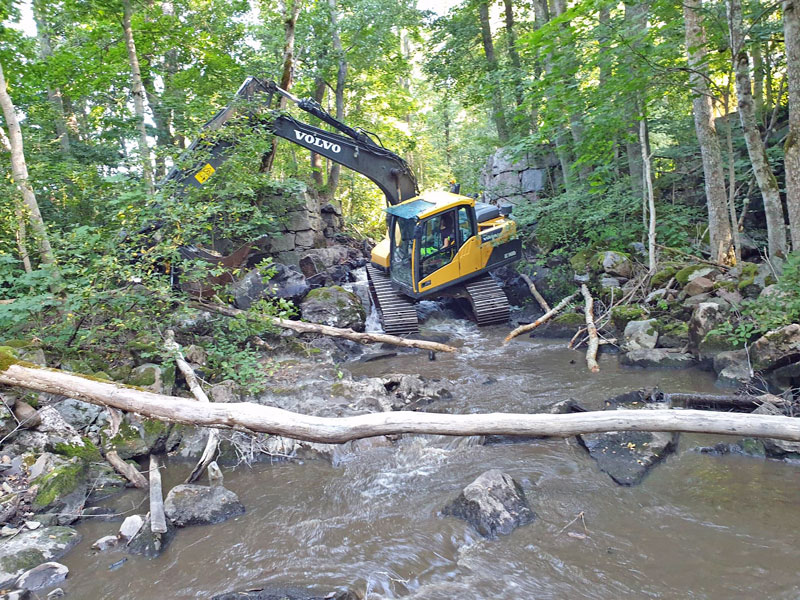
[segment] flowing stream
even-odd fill
[[[481,446],[475,438],[406,437],[394,444],[361,444],[355,452],[338,452],[333,459],[265,463],[225,471],[225,486],[237,493],[248,510],[243,516],[218,525],[183,528],[161,557],[149,561],[117,550],[96,554],[89,548],[95,539],[116,532],[119,523],[95,522],[78,524],[84,542],[63,559],[71,574],[62,586],[71,598],[157,599],[202,597],[264,584],[354,590],[367,599],[666,598],[763,598],[796,599],[800,596],[800,465],[733,455],[709,456],[691,450],[725,438],[682,435],[678,452],[653,469],[640,485],[629,488],[617,486],[572,438]],[[618,367],[616,355],[600,355],[600,374],[589,374],[580,352],[566,350],[566,341],[522,338],[502,347],[507,327],[478,328],[467,322],[443,319],[426,323],[427,333],[446,332],[463,347],[458,356],[439,355],[431,362],[426,353],[402,353],[384,360],[348,365],[354,377],[409,372],[456,382],[453,400],[436,403],[431,409],[456,412],[529,411],[571,396],[590,408],[599,408],[605,398],[633,389],[656,386],[668,391],[715,392],[712,375],[697,370],[661,371]],[[486,469],[505,470],[521,483],[538,518],[532,523],[494,541],[483,540],[464,522],[438,514],[443,506]],[[133,490],[113,500],[120,511],[147,512],[145,496]],[[165,489],[183,480],[192,465],[172,464],[165,475]]]

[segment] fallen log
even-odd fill
[[[151,530],[153,533],[162,534],[167,532],[167,528],[164,505],[161,477],[159,466],[159,461],[156,455],[150,454],[149,483],[150,518]]]
[[[599,346],[597,330],[594,322],[593,309],[594,301],[586,285],[582,283],[581,292],[585,301],[585,314],[586,328],[589,338],[586,354],[586,360],[588,369],[594,373],[599,372],[599,366],[596,358]]]
[[[256,316],[241,310],[216,304],[193,302],[189,306],[203,310],[212,311],[230,317],[245,315],[251,320],[264,322],[300,333],[317,333],[327,336],[344,338],[361,344],[384,343],[397,346],[417,348],[437,352],[456,353],[457,349],[451,346],[435,342],[424,340],[409,339],[387,334],[377,333],[357,332],[351,329],[338,328],[322,324],[291,320],[265,316]]]
[[[149,485],[147,479],[139,472],[137,468],[122,459],[115,450],[110,450],[106,452],[106,460],[122,475],[132,484],[139,489],[147,489]],[[95,402],[95,404],[103,405],[105,404]]]
[[[0,363],[0,384],[18,386],[37,391],[58,394],[103,406],[108,406],[162,420],[206,427],[228,428],[248,432],[261,432],[314,442],[339,443],[362,438],[407,433],[463,436],[484,435],[506,435],[568,437],[580,434],[613,431],[671,431],[774,438],[800,442],[800,419],[782,416],[714,412],[691,410],[635,410],[593,411],[560,415],[499,413],[456,415],[404,411],[386,412],[338,418],[309,416],[277,408],[249,403],[206,404],[186,399],[157,394],[110,382],[104,382],[53,369],[45,369],[29,363],[6,359]]]
[[[550,307],[544,298],[539,292],[534,283],[528,276],[521,272],[520,277],[525,281],[529,288],[529,290],[533,296],[537,301],[545,313],[550,311]]]
[[[183,356],[180,347],[174,339],[174,334],[173,330],[167,330],[165,338],[165,346],[173,355],[177,365],[184,377],[191,393],[200,402],[211,403],[199,382],[192,368]],[[196,466],[187,478],[185,483],[191,483],[196,481],[209,464],[213,461],[219,445],[219,432],[215,429],[210,429],[208,438],[203,452]]]
[[[555,307],[551,309],[532,323],[519,326],[506,336],[503,343],[506,344],[511,340],[521,334],[532,330],[549,320],[564,308],[578,293],[577,291],[571,295],[561,300]]]

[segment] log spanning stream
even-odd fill
[[[242,516],[218,525],[183,528],[162,556],[151,561],[115,550],[95,555],[90,549],[93,540],[116,531],[118,523],[94,522],[77,525],[85,540],[62,560],[71,570],[62,586],[70,597],[130,599],[195,598],[267,584],[324,589],[350,589],[369,599],[407,598],[416,600],[550,598],[797,598],[800,594],[797,566],[800,562],[800,464],[729,455],[714,456],[691,451],[729,438],[681,434],[678,452],[654,468],[638,487],[620,487],[604,474],[573,438],[481,446],[477,439],[410,435],[393,445],[367,440],[342,446],[330,461],[324,459],[267,463],[225,471],[225,486],[236,492],[248,511]],[[564,340],[520,340],[503,348],[507,327],[477,328],[461,321],[435,320],[426,326],[462,340],[462,351],[430,362],[423,352],[346,366],[356,377],[416,372],[456,382],[453,399],[437,402],[434,409],[460,413],[529,411],[571,396],[588,408],[600,408],[604,399],[632,389],[656,386],[673,391],[715,392],[712,375],[698,371],[647,371],[619,367],[615,355],[600,355],[600,373],[588,373],[581,353],[566,350]],[[441,517],[439,511],[470,482],[490,467],[506,471],[520,482],[538,516],[536,521],[494,541],[484,540],[462,520]],[[132,491],[112,500],[118,510],[145,513],[144,493]],[[193,465],[172,463],[164,475],[165,490],[182,481]],[[582,512],[586,530],[580,520],[566,527]],[[124,558],[128,559],[114,570],[108,568]]]

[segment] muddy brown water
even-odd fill
[[[77,525],[85,540],[63,560],[71,572],[63,586],[69,597],[131,599],[196,598],[265,584],[354,590],[369,599],[624,598],[763,598],[796,599],[800,597],[800,465],[735,456],[708,456],[691,450],[726,438],[682,435],[678,452],[651,471],[640,486],[618,487],[572,439],[483,446],[473,438],[407,437],[392,446],[375,446],[336,454],[334,459],[264,463],[225,472],[226,487],[236,492],[247,508],[247,514],[222,524],[182,529],[162,556],[151,561],[116,550],[97,554],[89,548],[95,539],[115,532],[119,524],[94,522]],[[467,323],[444,320],[427,324],[430,332],[448,332],[464,349],[457,357],[439,355],[432,363],[424,352],[350,366],[355,377],[401,372],[455,380],[457,395],[443,404],[458,412],[527,411],[571,396],[595,408],[607,397],[635,388],[655,386],[671,391],[714,391],[712,375],[699,371],[648,371],[619,367],[615,355],[601,355],[599,375],[588,374],[581,353],[565,350],[565,341],[520,339],[504,348],[500,344],[507,327],[477,328]],[[494,541],[483,540],[463,521],[439,516],[440,509],[474,478],[489,468],[500,468],[519,480],[539,518],[534,522]],[[133,491],[113,499],[118,510],[144,513],[148,508],[142,494]],[[182,481],[191,465],[173,464],[165,475],[165,487]],[[112,571],[109,567],[124,558],[128,559]]]

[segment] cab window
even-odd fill
[[[437,270],[450,263],[456,254],[458,247],[456,221],[456,211],[449,211],[430,218],[424,222],[420,247],[421,273],[421,278],[425,278]]]
[[[460,240],[460,245],[462,245],[473,236],[475,235],[475,228],[473,220],[467,206],[463,206],[458,209],[458,225]]]

